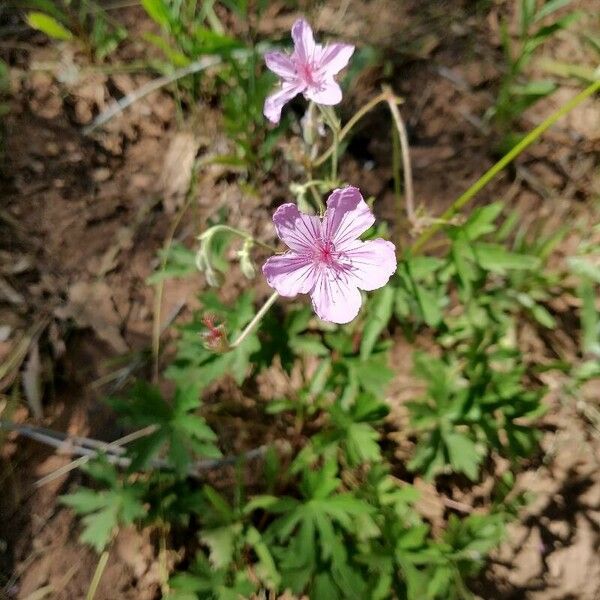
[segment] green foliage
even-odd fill
[[[168,463],[179,475],[185,475],[194,457],[219,457],[220,452],[214,443],[216,437],[203,418],[193,413],[200,405],[197,386],[177,387],[172,404],[167,403],[158,389],[144,382],[138,382],[132,389],[128,397],[123,399],[114,399],[110,401],[114,409],[130,424],[138,428],[153,427],[153,431],[131,444],[130,449],[132,460],[130,468],[133,471],[148,468],[152,460],[164,447],[168,447]]]
[[[56,40],[71,40],[73,36],[70,31],[63,26],[60,22],[53,17],[37,11],[28,12],[27,19],[27,23],[33,28],[43,32],[49,37]]]
[[[103,458],[99,458],[83,467],[85,471],[93,478],[105,485],[108,489],[100,491],[82,487],[75,492],[61,497],[61,502],[74,510],[78,515],[82,515],[83,531],[80,538],[82,542],[90,545],[100,553],[111,540],[119,526],[131,524],[142,519],[146,513],[143,501],[143,497],[145,490],[144,486],[138,483],[130,483],[120,479],[115,468]]]
[[[195,253],[179,243],[174,243],[168,249],[164,249],[159,252],[160,259],[164,262],[164,266],[147,278],[146,282],[152,285],[171,278],[181,278],[197,272]]]
[[[535,56],[538,49],[557,33],[567,28],[583,14],[577,10],[555,19],[555,13],[570,4],[570,0],[552,0],[544,1],[539,8],[536,0],[520,0],[518,4],[519,16],[519,29],[516,41],[511,38],[506,20],[501,25],[502,42],[506,63],[506,71],[502,80],[495,104],[487,113],[488,118],[494,119],[504,136],[501,151],[508,151],[520,138],[511,131],[521,114],[528,108],[541,99],[553,93],[557,88],[556,82],[549,80],[528,81],[524,76],[526,69]]]
[[[225,600],[276,595],[285,591],[322,599],[419,600],[470,598],[469,586],[526,498],[512,494],[520,464],[535,452],[540,434],[535,422],[543,412],[543,389],[517,342],[520,323],[551,330],[559,321],[548,300],[565,284],[562,275],[548,270],[547,261],[565,229],[546,235],[542,228],[521,226],[518,212],[506,214],[502,203],[492,202],[473,210],[463,221],[446,225],[443,248],[431,256],[414,255],[408,248],[400,255],[397,271],[387,286],[367,296],[360,317],[344,328],[320,322],[305,301],[276,305],[238,345],[237,340],[256,314],[252,292],[242,292],[226,304],[215,290],[200,294],[200,303],[161,358],[169,361],[158,386],[138,381],[119,398],[108,400],[124,424],[141,434],[109,457],[124,467],[120,472],[103,458],[90,462],[86,470],[98,489],[82,488],[62,500],[84,518],[82,540],[102,552],[120,526],[144,521],[185,540],[185,556],[170,575],[167,597],[172,600],[209,599]],[[262,66],[263,47],[256,45],[251,27],[268,3],[242,0],[141,0],[142,7],[161,33],[144,36],[165,56],[158,68],[169,74],[210,54],[220,58],[218,69],[181,78],[176,96],[182,112],[201,98],[218,99],[226,131],[235,143],[235,153],[215,160],[256,175],[272,168],[274,147],[284,126],[267,131],[262,113],[264,99],[275,80]],[[522,0],[518,48],[503,31],[509,66],[493,115],[507,132],[523,110],[554,89],[554,84],[524,81],[522,76],[541,44],[576,19],[575,13],[544,25],[567,0],[551,0],[538,8],[536,2]],[[249,280],[257,272],[252,256],[257,240],[228,226],[224,214],[203,234],[197,255],[179,243],[160,253],[161,268],[148,278],[150,285],[201,270],[209,284],[218,287],[230,274],[232,255]],[[93,3],[65,4],[37,0],[28,22],[56,40],[84,39],[101,58],[121,35],[101,9],[97,26],[90,17]],[[600,274],[590,248],[569,261],[580,303],[582,363],[569,370],[572,390],[599,373],[600,319],[596,299]],[[488,510],[459,516],[449,508],[434,524],[421,514],[413,472],[433,482],[442,497],[457,484],[467,486],[497,472],[498,463],[509,465],[494,483]],[[395,445],[398,422],[386,399],[387,388],[393,376],[389,352],[393,339],[401,335],[428,349],[413,355],[414,374],[424,382],[424,391],[403,404],[409,415],[401,452],[411,452],[406,461],[399,460]],[[239,448],[251,443],[254,427],[232,445],[229,434],[219,445],[209,422],[222,429],[240,421],[237,410],[265,408],[257,429],[266,424],[278,443],[252,451],[252,470],[246,468],[246,455],[223,458],[218,446]],[[260,395],[261,377],[274,374],[284,381],[282,396],[267,404]],[[312,188],[322,194],[338,183],[320,179],[290,186],[301,202]],[[375,48],[362,48],[349,75],[379,59]],[[235,36],[227,32],[223,22],[234,23]],[[410,364],[411,356],[394,356],[394,360]],[[231,415],[232,400],[245,399]],[[223,398],[235,383],[235,399]],[[224,477],[207,473],[225,466]]]
[[[66,0],[61,0],[56,2],[47,0],[26,0],[25,6],[35,9],[27,13],[26,19],[29,26],[42,32],[54,41],[65,41],[78,40],[92,57],[100,61],[110,55],[127,36],[127,31],[104,10],[101,5],[93,0],[83,0],[77,3]]]
[[[161,29],[162,35],[146,34],[146,40],[161,50],[168,62],[167,71],[172,67],[186,67],[204,56],[213,55],[220,57],[221,64],[216,77],[204,80],[199,76],[188,78],[180,84],[183,90],[190,93],[192,103],[202,94],[211,93],[219,96],[223,114],[225,130],[236,145],[236,155],[223,157],[223,161],[238,167],[246,168],[250,174],[266,172],[272,164],[272,150],[281,133],[282,128],[267,130],[262,113],[265,97],[275,82],[272,74],[265,72],[261,53],[253,42],[251,30],[242,38],[236,38],[227,34],[215,8],[217,3],[212,0],[204,0],[201,4],[191,0],[142,0],[142,5],[148,15]],[[249,27],[248,8],[246,3],[222,2],[244,28]],[[260,2],[257,7],[259,15],[262,9]]]
[[[227,333],[234,340],[254,315],[254,310],[251,293],[247,292],[240,295],[232,307],[225,306],[213,291],[201,294],[202,311],[198,311],[190,323],[182,327],[176,358],[166,371],[165,375],[183,388],[191,388],[199,392],[228,372],[239,385],[247,378],[252,370],[253,363],[251,359],[260,347],[256,334],[251,334],[238,346],[230,352],[219,354],[206,347],[201,333],[206,330],[202,320],[203,314],[207,313],[215,316],[222,321]]]

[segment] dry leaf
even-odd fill
[[[93,329],[98,337],[107,343],[118,353],[124,353],[128,351],[128,347],[120,332],[121,320],[113,304],[111,289],[105,281],[89,282],[80,281],[72,285],[69,290],[69,300],[67,306],[55,310],[57,316],[62,319],[71,318],[82,328],[89,327]]]
[[[30,348],[28,358],[22,374],[22,378],[23,390],[29,406],[35,419],[39,420],[43,417],[42,402],[41,362],[38,341],[35,339]]]
[[[188,191],[191,180],[194,163],[200,144],[199,139],[190,131],[179,131],[172,139],[166,153],[163,169],[160,180],[160,186],[164,197],[163,201],[166,214],[173,214],[182,204]]]

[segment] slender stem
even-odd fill
[[[386,101],[398,131],[401,149],[403,169],[404,181],[405,202],[407,215],[409,222],[414,225],[416,220],[414,201],[414,191],[408,139],[406,128],[397,105],[398,101],[389,88],[383,88],[388,94]]]
[[[100,451],[107,452],[107,459],[114,464],[126,467],[130,462],[128,458],[122,456],[122,446],[138,439],[149,435],[158,429],[156,425],[150,425],[142,429],[137,430],[118,439],[110,443],[100,442],[94,445],[88,443],[79,448],[69,444],[69,439],[61,440],[54,440],[50,437],[44,440],[38,437],[34,437],[35,431],[28,431],[21,429],[17,429],[19,433],[61,449],[68,449],[71,454],[82,454],[79,458],[59,468],[45,476],[35,482],[35,487],[40,487],[56,479],[81,466],[97,456]]]
[[[107,564],[109,556],[109,551],[105,550],[101,555],[92,579],[90,586],[86,595],[86,600],[93,600],[97,591],[100,581]]]
[[[321,197],[318,191],[315,186],[314,182],[310,182],[306,184],[311,193],[312,196],[315,202],[320,215],[322,216],[325,211],[325,206]]]
[[[231,350],[241,344],[255,328],[280,295],[276,292],[274,292],[260,309],[235,341],[230,346]]]
[[[556,122],[567,114],[589,97],[600,90],[600,80],[593,83],[562,106],[529,133],[460,196],[454,202],[442,215],[439,220],[423,232],[413,245],[412,252],[418,252],[430,238],[480,191],[499,173]]]
[[[337,145],[335,142],[322,154],[313,161],[313,166],[317,167],[321,165],[335,152],[337,152],[337,146],[348,134],[356,124],[360,120],[378,104],[387,100],[388,96],[388,92],[386,91],[375,97],[358,110],[340,131],[337,140]]]
[[[331,177],[333,181],[337,181],[338,161],[339,137],[339,130],[335,128],[332,129],[333,139],[333,145],[334,149],[332,155]]]
[[[198,237],[198,239],[202,240],[206,237],[206,233],[211,232],[211,235],[218,232],[222,231],[226,231],[235,234],[260,246],[276,254],[277,249],[270,245],[256,239],[248,233],[230,226],[226,225],[215,225],[206,232]]]

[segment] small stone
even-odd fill
[[[107,168],[103,167],[94,170],[92,176],[93,180],[98,183],[101,183],[108,180],[111,176],[111,170]]]

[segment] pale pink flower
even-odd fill
[[[304,19],[299,19],[293,24],[291,32],[295,48],[291,55],[281,52],[270,52],[265,54],[265,61],[268,68],[281,78],[280,89],[266,98],[263,113],[273,123],[279,122],[283,105],[302,92],[309,100],[322,105],[336,105],[343,99],[341,89],[334,78],[347,64],[354,51],[354,45],[335,43],[324,45],[316,44],[311,27]]]
[[[262,267],[268,283],[282,296],[293,297],[300,293],[310,294],[315,312],[322,320],[337,323],[348,323],[357,316],[362,302],[360,289],[368,291],[377,289],[385,285],[396,269],[395,245],[390,242],[380,239],[362,241],[357,238],[373,225],[375,218],[358,189],[353,186],[334,190],[327,200],[327,209],[323,218],[301,213],[293,203],[284,204],[277,209],[273,217],[278,236],[290,248],[289,252],[269,258]]]

